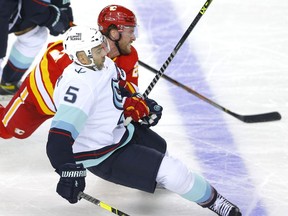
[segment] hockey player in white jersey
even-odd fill
[[[147,123],[156,124],[160,117],[162,108],[158,105],[159,110],[154,108],[157,103],[152,100],[146,100],[139,95],[130,95],[125,92],[123,86],[119,86],[119,80],[125,77],[110,58],[106,57],[109,47],[100,32],[94,29],[76,26],[69,29],[64,42],[64,48],[74,62],[67,67],[57,83],[54,94],[54,100],[57,108],[57,112],[52,121],[47,144],[47,154],[53,167],[60,176],[56,192],[71,203],[78,203],[78,193],[85,190],[85,183],[86,169],[105,180],[147,192],[154,193],[157,182],[165,188],[185,198],[213,211],[217,214],[223,216],[242,216],[239,208],[220,195],[202,176],[189,170],[181,161],[167,155],[165,140],[151,130],[147,124],[141,126],[141,119],[150,117],[153,112],[157,117]],[[133,121],[126,126],[122,123],[126,117],[132,117]]]

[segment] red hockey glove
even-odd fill
[[[135,94],[131,97],[126,98],[123,108],[124,108],[124,114],[125,118],[131,117],[133,120],[137,122],[142,118],[149,115],[149,109],[145,101],[141,95],[139,94]]]

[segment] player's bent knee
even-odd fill
[[[22,35],[18,36],[16,41],[14,44],[14,49],[15,49],[20,53],[21,53],[25,56],[29,57],[33,57],[37,55],[47,40],[48,36],[48,32],[46,28],[45,27],[41,27],[37,26],[35,28],[28,32]]]
[[[194,180],[194,176],[192,172],[190,172],[186,166],[179,160],[171,157],[165,156],[162,161],[157,177],[157,182],[164,186],[167,189],[171,191],[175,192],[179,194],[183,194],[189,191]]]
[[[46,28],[44,27],[36,26],[36,27],[31,30],[32,31],[27,32],[24,34],[20,35],[17,37],[17,41],[22,44],[27,46],[32,47],[40,45],[42,46],[45,41],[46,43],[46,41],[48,37],[48,32]]]

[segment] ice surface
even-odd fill
[[[288,2],[284,0],[265,1],[233,0],[213,1],[213,2],[176,55],[164,73],[228,109],[239,114],[255,114],[276,111],[281,112],[282,120],[268,123],[246,124],[163,79],[159,80],[149,96],[159,102],[164,108],[163,117],[155,130],[167,140],[170,154],[182,159],[191,169],[204,175],[221,193],[239,206],[245,216],[286,216],[288,211],[288,188],[287,184],[288,172],[288,86],[287,65],[288,49]],[[83,215],[87,216],[114,215],[109,212],[84,200],[72,205],[57,195],[55,189],[58,178],[50,165],[45,152],[45,147],[50,121],[46,121],[30,138],[23,140],[0,140],[0,216],[38,216]],[[184,0],[179,1],[165,0],[160,1],[144,0],[101,1],[89,0],[81,1],[71,0],[76,24],[96,26],[97,15],[104,6],[113,3],[121,4],[135,11],[139,25],[139,37],[135,43],[141,60],[159,70],[205,2]],[[158,189],[155,194],[150,194],[109,183],[89,174],[87,178],[87,186],[85,192],[116,208],[134,216],[162,216],[214,215],[213,213],[170,192]],[[155,75],[140,66],[140,88],[143,93]],[[49,41],[59,39],[50,37]]]

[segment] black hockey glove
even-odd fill
[[[70,0],[52,0],[51,3],[52,4],[56,6],[63,12],[66,14],[67,14],[68,18],[69,18],[69,22],[73,22],[73,17],[72,8],[70,6]]]
[[[50,13],[51,13],[51,17],[45,25],[46,25],[49,30],[51,35],[56,36],[57,36],[66,32],[70,27],[70,21],[73,22],[70,19],[68,14],[67,13],[56,6],[54,5],[49,5]],[[70,11],[72,15],[72,11],[70,7]],[[71,18],[73,19],[73,17]]]
[[[155,126],[161,118],[162,114],[163,108],[162,106],[158,105],[158,103],[152,99],[146,98],[145,100],[149,109],[149,115],[143,118],[141,124],[148,127],[153,126]]]
[[[85,188],[86,184],[85,185],[86,170],[83,166],[82,164],[76,164],[68,163],[63,165],[58,169],[55,171],[60,175],[60,179],[57,185],[57,187],[56,192],[61,196],[73,204],[78,202],[78,196],[79,192],[83,192]]]

